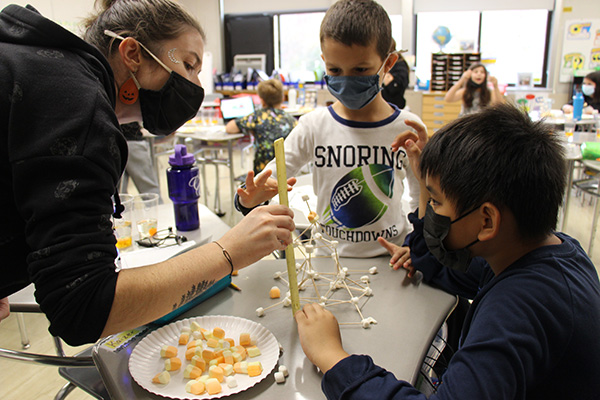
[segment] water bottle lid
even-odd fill
[[[186,145],[176,144],[174,147],[174,154],[169,157],[169,164],[173,166],[186,166],[194,164],[195,160],[193,154],[188,154]]]

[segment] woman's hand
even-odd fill
[[[235,269],[240,269],[254,263],[275,250],[284,250],[293,240],[292,233],[295,228],[292,211],[286,206],[274,204],[254,209],[220,239],[219,243],[230,253]]]
[[[246,208],[253,208],[269,200],[278,194],[278,189],[277,180],[270,178],[272,174],[272,170],[263,170],[255,179],[253,170],[248,172],[245,183],[245,188],[241,187],[236,190],[239,197],[239,201],[242,206]],[[288,191],[291,191],[292,187],[296,182],[296,178],[289,178],[287,181],[288,187]]]
[[[298,331],[301,345],[308,359],[324,373],[330,369],[341,360],[349,356],[343,349],[338,322],[333,314],[318,304],[312,303],[306,305],[294,315],[298,326]]]

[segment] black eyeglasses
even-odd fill
[[[168,247],[177,245],[181,245],[188,240],[185,236],[174,234],[172,226],[167,229],[157,231],[155,235],[142,239],[136,240],[137,244],[143,247]]]

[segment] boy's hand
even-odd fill
[[[389,262],[391,267],[395,270],[410,264],[410,248],[406,246],[399,246],[388,241],[382,237],[378,237],[377,241],[381,246],[385,248],[392,257]],[[411,277],[411,271],[409,271],[409,277]]]
[[[298,326],[298,331],[301,345],[308,359],[324,373],[330,369],[341,360],[350,355],[343,350],[338,322],[332,313],[315,303],[311,303],[306,305],[294,315]]]
[[[278,194],[278,187],[276,179],[270,179],[272,172],[271,170],[264,170],[254,178],[254,172],[250,171],[248,172],[245,183],[245,188],[240,187],[236,190],[239,197],[239,201],[242,206],[246,208],[253,208],[269,200]],[[290,178],[287,180],[288,186],[288,191],[291,191],[292,187],[296,182],[296,178]]]
[[[422,125],[414,121],[406,120],[405,124],[416,130],[417,133],[408,130],[398,135],[391,144],[392,151],[398,151],[399,147],[404,147],[406,149],[412,170],[417,179],[421,179],[419,164],[419,160],[422,149],[424,148],[428,140],[427,129]]]

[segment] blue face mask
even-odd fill
[[[387,60],[387,56],[381,67],[375,75],[365,76],[335,76],[325,75],[324,79],[328,87],[329,92],[344,105],[347,109],[357,110],[363,108],[371,102],[382,89],[380,85],[380,78],[379,74],[383,68]]]
[[[593,85],[587,84],[583,84],[581,88],[582,89],[582,93],[587,96],[590,97],[594,94],[595,88],[595,86]]]

